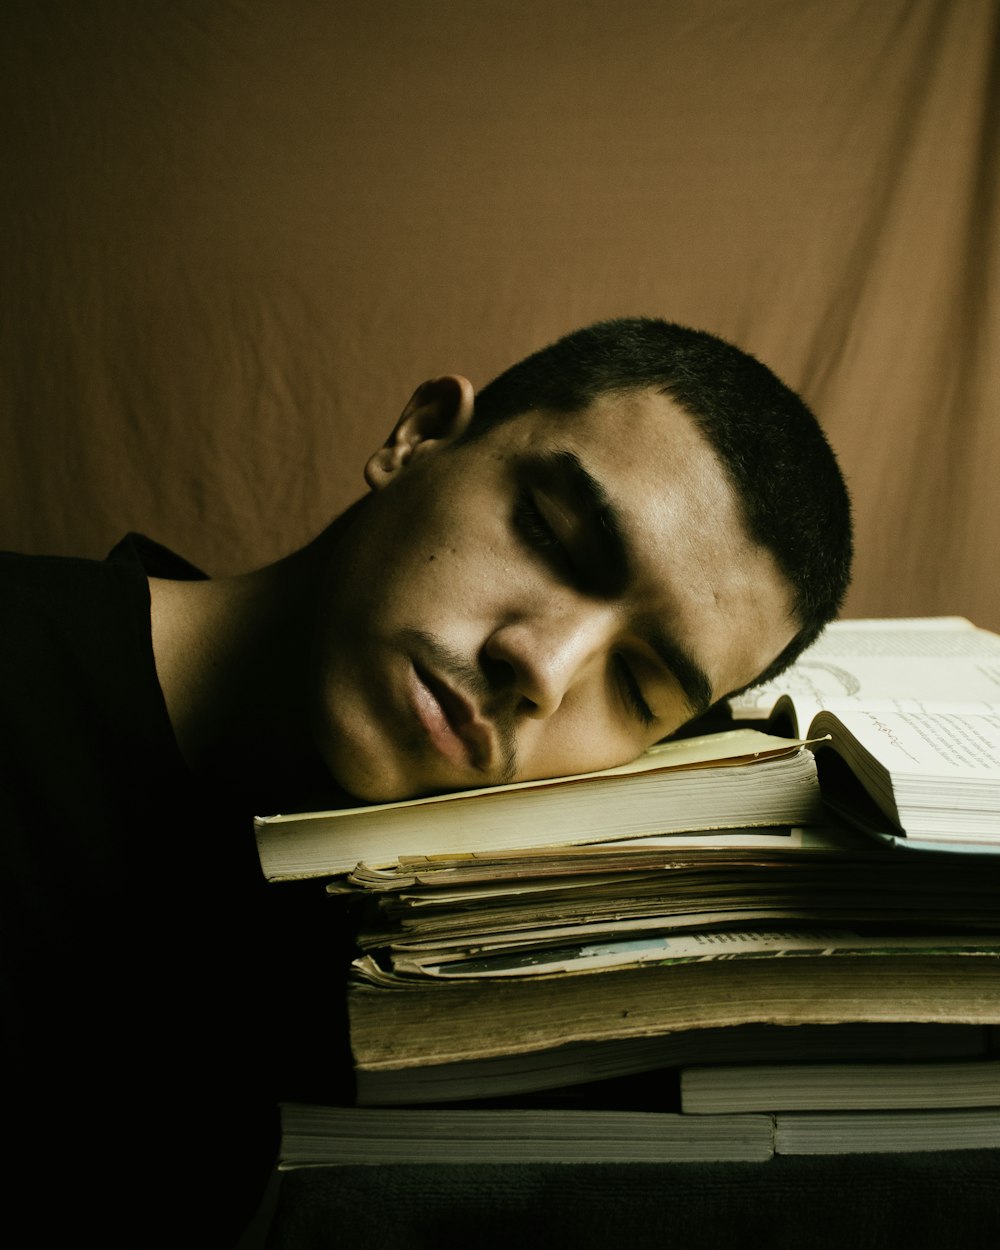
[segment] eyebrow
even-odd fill
[[[597,522],[592,531],[592,538],[600,547],[603,567],[609,571],[607,590],[614,594],[621,593],[633,576],[634,562],[630,554],[625,524],[619,511],[609,498],[603,486],[586,468],[575,453],[564,449],[539,456],[540,462],[553,470],[569,488],[574,503]],[[658,624],[654,623],[638,631],[639,635],[672,673],[680,686],[694,716],[700,715],[713,704],[712,684],[704,670],[690,654]]]

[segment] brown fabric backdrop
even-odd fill
[[[422,378],[456,369],[480,384],[512,360],[578,324],[609,315],[648,312],[719,331],[767,360],[815,406],[839,451],[856,497],[860,555],[849,615],[960,613],[1000,630],[997,548],[1000,543],[1000,303],[998,3],[992,0],[177,0],[5,0],[0,6],[0,276],[4,305],[0,350],[0,545],[26,550],[102,554],[126,528],[141,528],[216,573],[246,568],[294,548],[362,490],[361,466]]]

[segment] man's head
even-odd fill
[[[801,399],[757,359],[717,336],[657,319],[627,318],[599,323],[570,334],[512,366],[479,392],[469,436],[475,436],[495,424],[535,407],[565,414],[583,409],[598,396],[649,387],[672,397],[690,416],[714,450],[738,497],[744,524],[752,538],[770,550],[793,589],[798,631],[790,647],[755,682],[780,674],[838,612],[849,582],[852,557],[850,500],[833,452],[815,418]]]
[[[726,695],[780,670],[835,615],[847,584],[851,548],[849,503],[836,462],[811,413],[763,365],[715,337],[657,321],[610,321],[578,332],[514,366],[474,397],[471,385],[459,376],[435,379],[417,390],[387,442],[371,459],[365,472],[372,493],[356,511],[331,564],[328,607],[317,641],[319,669],[313,724],[320,751],[342,786],[363,798],[380,799],[600,768],[626,761]]]

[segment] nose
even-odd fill
[[[517,710],[534,719],[545,719],[558,710],[569,691],[599,665],[603,668],[603,655],[607,652],[614,624],[611,610],[591,602],[576,605],[550,604],[545,612],[529,616],[522,615],[504,622],[493,631],[483,647],[483,664],[499,689],[510,690],[517,698]]]

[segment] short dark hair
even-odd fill
[[[573,332],[515,364],[484,387],[477,397],[475,415],[467,436],[473,438],[499,422],[536,408],[568,413],[584,409],[602,394],[653,388],[671,397],[691,416],[716,453],[737,493],[749,535],[769,550],[792,587],[799,630],[790,644],[751,684],[768,680],[784,670],[838,613],[849,583],[853,548],[850,498],[837,460],[817,420],[803,400],[753,355],[712,334],[658,319],[642,317],[607,320]]]

